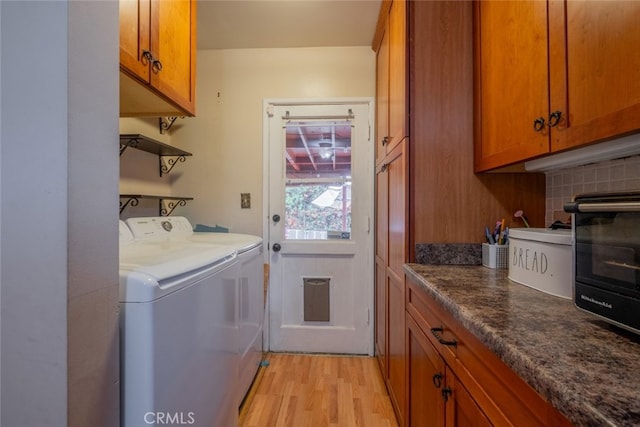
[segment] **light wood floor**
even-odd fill
[[[348,427],[354,426],[371,427],[382,426],[397,427],[397,422],[376,359],[372,357],[292,354],[270,353],[266,359],[270,365],[261,368],[256,380],[241,409],[240,416],[240,427],[321,427],[325,426]]]

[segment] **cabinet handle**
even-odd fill
[[[533,123],[533,127],[534,131],[539,132],[543,130],[545,125],[545,121],[543,117],[542,117],[535,119]]]
[[[561,119],[561,111],[555,111],[550,114],[548,124],[549,127],[554,127],[558,125]]]
[[[145,65],[153,61],[153,56],[150,51],[146,50],[144,50],[142,51],[141,62]]]
[[[432,380],[433,383],[436,388],[440,388],[442,385],[442,381],[443,375],[439,373],[437,373],[433,375]]]
[[[435,327],[430,329],[432,333],[436,338],[440,344],[448,346],[457,346],[457,341],[453,340],[445,340],[440,334],[445,330],[441,327]]]
[[[389,142],[389,138],[390,137],[387,136],[383,137],[383,138],[381,142],[382,146],[386,146]]]
[[[449,397],[452,393],[452,392],[451,388],[447,387],[443,389],[442,392],[441,391],[444,401],[447,402],[449,398]]]
[[[377,173],[382,173],[386,171],[388,167],[388,164],[383,164],[381,167],[379,172]]]
[[[152,71],[157,74],[158,72],[162,71],[163,66],[162,65],[161,61],[157,59],[154,59],[152,62]]]

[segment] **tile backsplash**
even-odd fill
[[[640,155],[625,158],[612,160],[559,170],[546,172],[546,203],[545,222],[547,226],[557,220],[566,221],[570,215],[563,211],[564,203],[570,201],[575,194],[594,192],[629,190],[640,190]]]

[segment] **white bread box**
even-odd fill
[[[513,281],[555,296],[569,299],[573,299],[574,275],[572,241],[572,232],[568,230],[555,230],[540,228],[516,228],[509,230],[509,267],[508,278]]]

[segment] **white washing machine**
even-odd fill
[[[238,315],[238,351],[239,357],[237,379],[237,396],[239,403],[243,400],[247,393],[262,361],[263,351],[264,307],[264,267],[262,238],[251,235],[234,233],[194,232],[192,224],[184,217],[173,217],[131,218],[126,223],[154,223],[162,220],[171,222],[171,231],[166,233],[166,238],[176,241],[183,239],[191,242],[224,245],[237,250],[239,266],[237,311]],[[135,239],[144,239],[144,233],[134,232]]]
[[[211,427],[238,426],[238,398],[236,393],[237,349],[237,314],[235,306],[237,295],[238,260],[236,251],[226,246],[183,241],[167,241],[163,227],[170,228],[170,223],[161,221],[153,225],[160,228],[155,230],[147,224],[141,227],[146,235],[144,241],[134,241],[132,233],[124,223],[120,223],[120,324],[121,378],[121,423],[123,427],[138,427],[161,424],[180,424]]]

